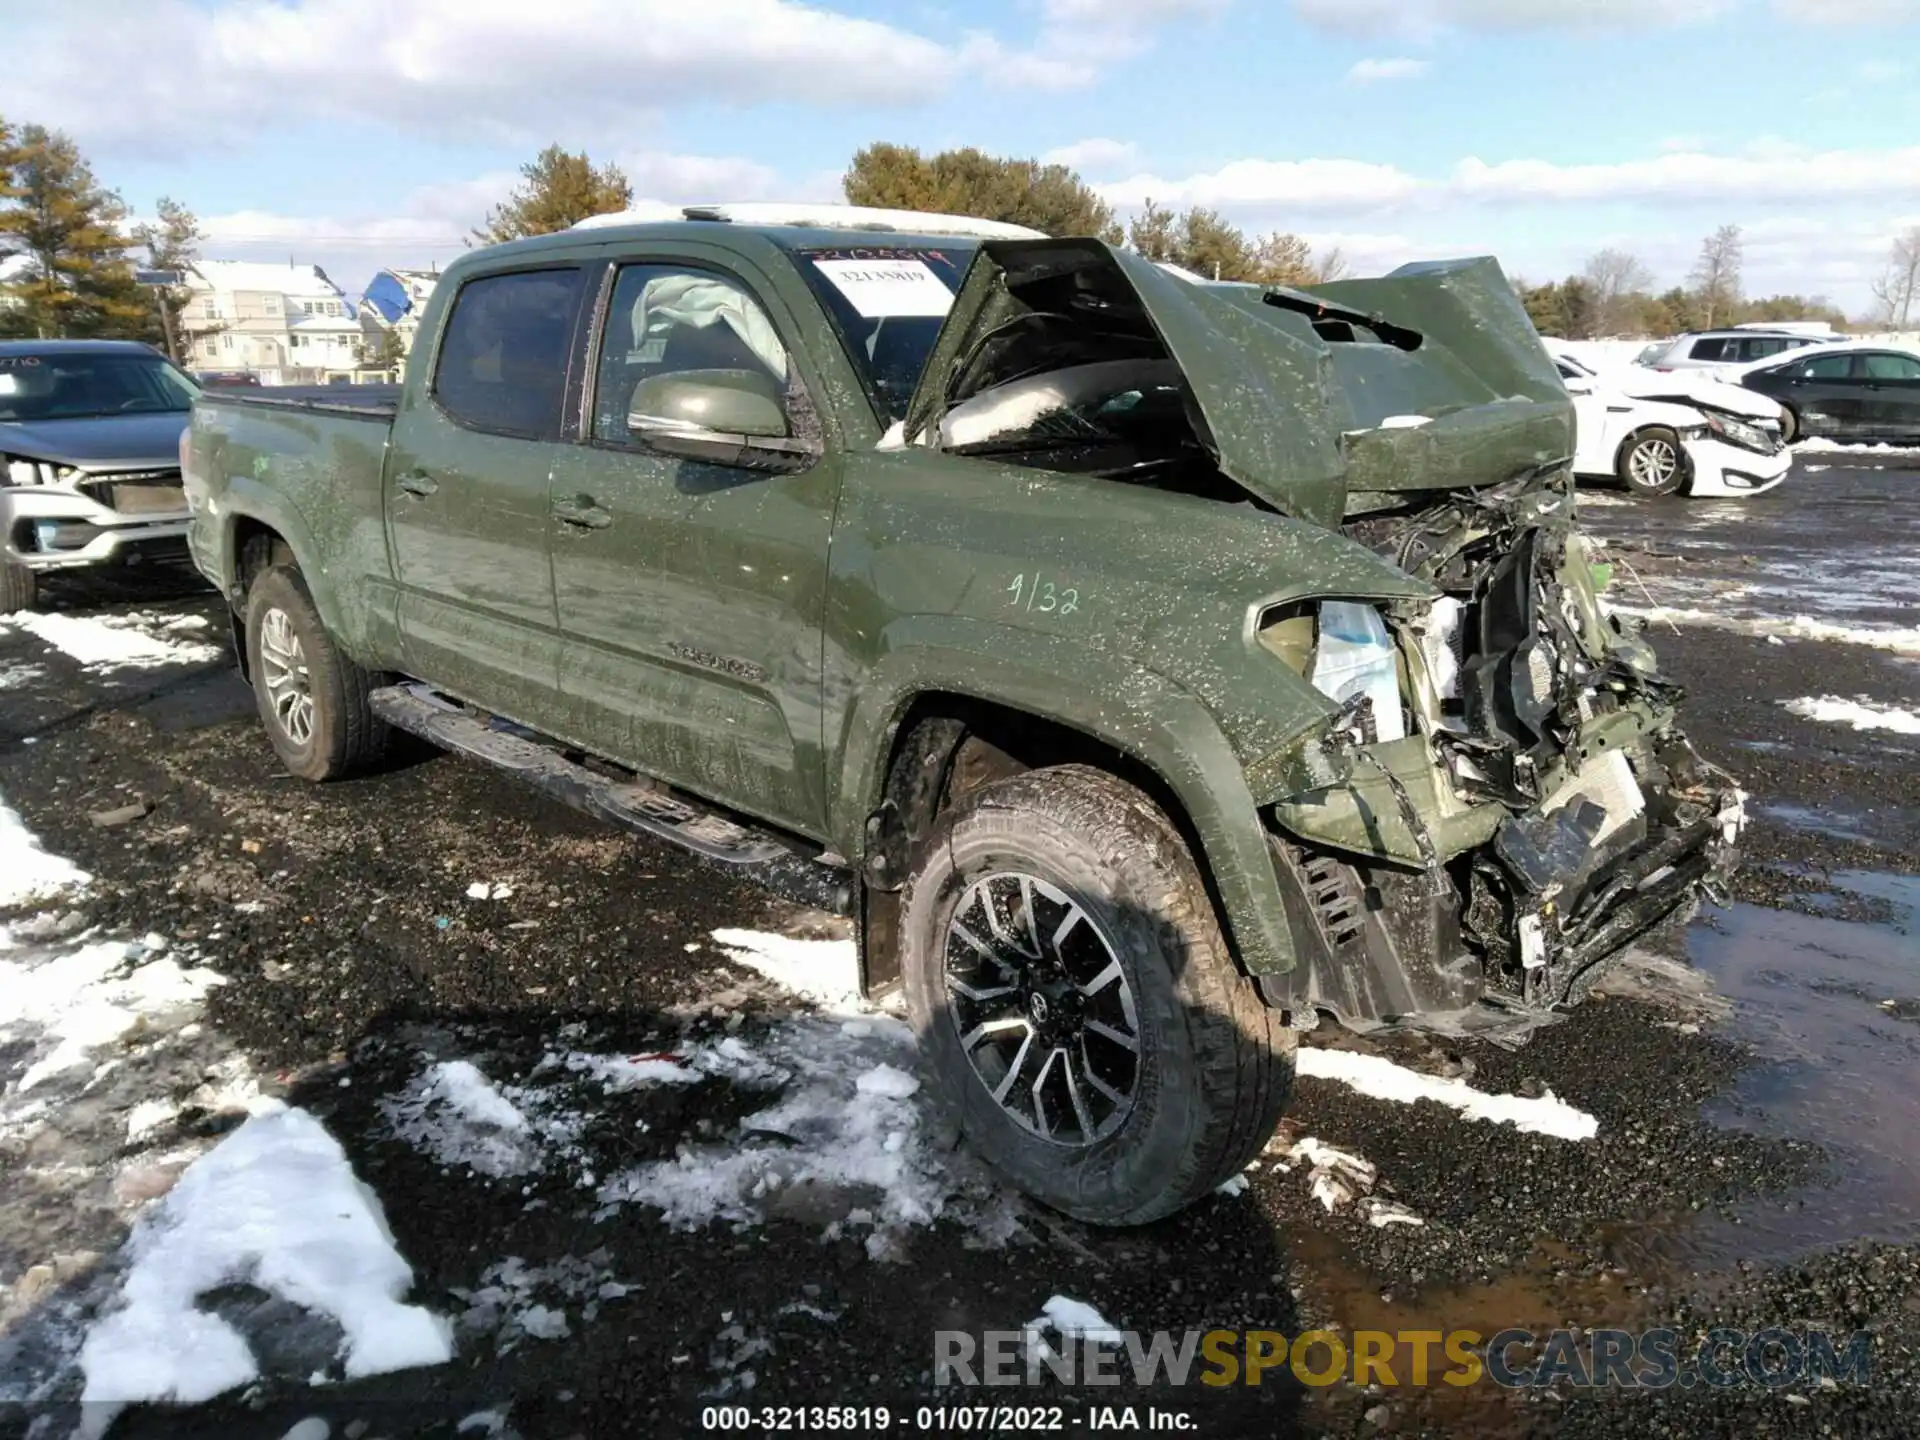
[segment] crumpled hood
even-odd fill
[[[1515,293],[1491,258],[1409,265],[1382,279],[1335,282],[1308,292],[1248,285],[1192,283],[1133,253],[1096,240],[987,241],[981,245],[918,384],[903,426],[909,444],[929,435],[949,409],[1015,376],[976,363],[987,343],[1033,321],[1075,324],[1164,348],[1185,381],[1191,425],[1224,474],[1283,513],[1324,525],[1388,502],[1394,491],[1481,486],[1564,462],[1572,453],[1573,417],[1570,402]]]
[[[178,464],[180,436],[190,422],[188,412],[170,411],[74,419],[0,423],[0,454],[97,471],[171,467]]]
[[[1783,409],[1777,402],[1759,393],[1714,377],[1712,372],[1678,371],[1662,374],[1634,365],[1617,370],[1599,372],[1598,385],[1611,388],[1630,398],[1704,406],[1753,419],[1779,421]]]

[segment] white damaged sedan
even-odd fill
[[[1635,496],[1657,496],[1678,493],[1699,497],[1749,496],[1773,488],[1784,479],[1792,463],[1782,438],[1781,407],[1763,395],[1702,375],[1661,373],[1630,367],[1600,372],[1549,341],[1549,346],[1577,412],[1574,470],[1579,478],[1615,478]]]

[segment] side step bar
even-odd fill
[[[853,890],[849,871],[796,842],[728,815],[645,777],[627,781],[607,777],[567,758],[556,745],[515,724],[464,707],[417,683],[376,688],[369,696],[370,707],[381,720],[438,746],[513,774],[548,795],[586,813],[683,847],[720,873],[754,883],[789,901],[844,916],[853,913]]]

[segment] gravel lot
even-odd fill
[[[1058,1404],[1066,1431],[1093,1429],[1104,1405],[1187,1413],[1195,1434],[1912,1434],[1920,1386],[1920,729],[1920,457],[1821,455],[1757,501],[1636,503],[1597,491],[1582,510],[1688,700],[1689,732],[1748,786],[1753,824],[1733,903],[1638,951],[1586,1005],[1518,1050],[1410,1039],[1367,1045],[1322,1028],[1308,1041],[1594,1119],[1590,1139],[1531,1131],[1434,1102],[1376,1099],[1310,1065],[1284,1130],[1241,1188],[1147,1230],[1095,1232],[1025,1206],[941,1135],[910,1092],[913,1052],[889,1016],[857,1011],[845,931],[711,879],[664,847],[599,826],[454,759],[411,753],[381,776],[316,790],[280,773],[227,659],[214,600],[187,585],[65,591],[58,623],[0,623],[0,793],[44,848],[92,881],[0,908],[0,1285],[0,1433],[152,1435],[695,1435],[707,1406]],[[1873,1332],[1872,1382],[1642,1391],[1395,1385],[1306,1387],[1276,1369],[1257,1387],[934,1389],[934,1331],[1020,1330],[1060,1296],[1125,1329],[1397,1330],[1818,1328]],[[257,1377],[195,1407],[82,1405],[82,1343],[106,1355],[113,1314],[140,1289],[138,1254],[245,1245],[240,1228],[191,1217],[200,1157],[279,1135],[332,1158],[267,1206],[291,1216],[349,1166],[412,1272],[411,1288],[379,1300],[390,1323],[444,1322],[450,1361],[365,1374],[399,1330],[360,1340],[356,1313],[294,1303],[264,1262],[181,1300],[243,1336]],[[1361,1159],[1373,1173],[1314,1164],[1311,1140]],[[89,636],[119,658],[85,664]]]

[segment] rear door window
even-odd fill
[[[1712,337],[1695,341],[1691,353],[1691,358],[1698,361],[1706,361],[1720,363],[1737,359],[1737,354],[1732,353],[1737,343],[1722,337]]]
[[[569,361],[582,287],[581,270],[568,268],[484,276],[465,282],[457,295],[439,348],[432,393],[444,412],[469,429],[528,438],[553,439],[559,434]]]
[[[1920,381],[1920,359],[1895,353],[1872,353],[1863,356],[1866,378],[1871,380],[1894,381]]]

